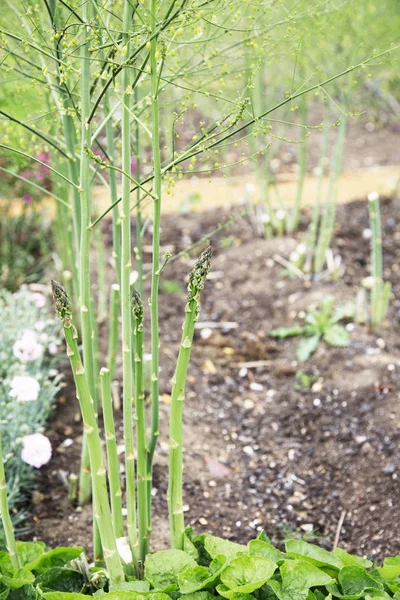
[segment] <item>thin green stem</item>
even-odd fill
[[[183,482],[182,435],[182,427],[183,407],[188,366],[196,321],[199,314],[199,308],[200,293],[203,288],[210,267],[211,251],[209,247],[200,257],[196,263],[189,279],[187,304],[185,309],[186,313],[175,373],[172,382],[171,405],[170,417],[169,468],[168,500],[171,536],[171,544],[173,548],[183,550],[184,542]]]
[[[7,495],[7,486],[4,467],[4,463],[2,446],[1,435],[0,436],[0,512],[6,540],[7,548],[10,558],[12,566],[15,571],[19,570],[22,566],[19,557],[15,537],[14,530],[9,511]]]
[[[79,285],[83,354],[85,370],[91,396],[96,404],[96,393],[92,331],[93,320],[91,314],[92,305],[91,300],[90,251],[91,230],[87,228],[90,224],[90,204],[91,200],[90,181],[90,159],[85,150],[90,144],[91,130],[87,120],[90,110],[90,63],[89,40],[89,24],[82,29],[83,36],[80,86],[81,96],[81,142],[80,171],[81,220],[79,268]],[[80,502],[87,503],[90,499],[90,473],[85,469],[80,472]],[[82,16],[85,22],[88,23],[88,4],[84,3],[82,9]]]
[[[158,308],[160,253],[160,231],[162,174],[160,148],[159,115],[158,79],[157,60],[157,38],[155,34],[157,27],[157,0],[151,0],[151,32],[152,30],[150,53],[152,116],[152,134],[153,168],[154,177],[153,186],[153,231],[151,289],[150,303],[151,323],[152,388],[151,393],[151,404],[152,408],[151,429],[148,457],[148,473],[149,483],[152,479],[153,463],[155,449],[159,434],[159,326],[158,319],[159,312]],[[150,505],[149,518],[149,529],[151,535],[151,507]]]
[[[131,92],[130,83],[130,69],[124,68],[122,74],[122,206],[120,218],[121,222],[121,296],[123,370],[123,411],[127,505],[127,524],[128,540],[134,563],[134,568],[137,573],[137,555],[138,549],[136,503],[134,443],[133,436],[133,386],[132,365],[133,361],[132,346],[132,325],[130,284],[131,262],[130,195],[130,180],[128,176],[131,161],[130,140],[130,117],[128,109]],[[128,56],[130,47],[128,34],[132,20],[132,11],[129,0],[125,0],[123,16],[123,43]]]
[[[89,453],[95,503],[94,518],[100,533],[105,562],[108,570],[111,584],[117,585],[123,582],[125,578],[120,558],[117,551],[116,540],[112,525],[111,513],[107,489],[106,469],[103,460],[100,436],[93,399],[91,396],[88,382],[79,352],[77,340],[77,332],[73,324],[70,301],[65,291],[61,285],[53,281],[52,286],[58,315],[63,325],[65,339],[67,347],[67,354],[69,358],[76,386],[77,394],[82,415]]]
[[[107,454],[109,487],[110,491],[112,520],[115,534],[117,538],[123,537],[124,533],[122,514],[122,496],[120,480],[118,455],[113,410],[111,387],[110,371],[103,367],[100,372],[102,405]]]
[[[139,560],[144,563],[149,547],[148,506],[148,488],[147,455],[145,401],[143,373],[143,303],[140,293],[135,289],[132,290],[132,304],[134,323],[135,355],[135,404],[136,408],[135,412],[137,445],[137,478],[138,500],[138,519],[139,541]]]
[[[108,349],[107,363],[110,374],[111,381],[113,381],[115,377],[116,363],[118,344],[118,334],[119,324],[118,320],[119,316],[119,305],[120,301],[119,299],[120,293],[119,295],[120,288],[118,284],[113,284],[111,287],[109,314],[109,326]]]

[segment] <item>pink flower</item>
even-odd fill
[[[26,204],[30,204],[32,200],[32,196],[30,194],[26,194],[25,196],[24,194],[24,201]]]
[[[14,376],[11,382],[11,389],[9,393],[10,396],[15,398],[20,401],[26,402],[33,401],[37,400],[39,393],[40,389],[40,385],[38,381],[34,378],[30,376]]]
[[[23,446],[21,454],[21,459],[28,464],[36,468],[40,468],[44,465],[48,463],[52,455],[52,449],[50,441],[47,437],[40,433],[26,435],[23,439]]]
[[[23,331],[21,339],[16,342],[13,346],[13,353],[15,357],[23,362],[32,361],[39,359],[43,353],[43,346],[37,342],[36,335],[34,331],[28,329]]]
[[[46,299],[44,295],[42,293],[38,292],[33,292],[30,297],[31,299],[35,304],[38,308],[42,308],[46,306]]]

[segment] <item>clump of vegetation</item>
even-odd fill
[[[0,312],[2,316],[0,327],[1,350],[0,355],[0,421],[2,425],[2,440],[5,471],[8,483],[8,501],[11,509],[26,498],[32,486],[35,469],[39,468],[49,460],[51,455],[50,443],[43,433],[57,393],[60,388],[60,376],[55,369],[60,349],[59,327],[49,310],[46,298],[43,293],[24,288],[14,295],[3,290],[0,295]]]
[[[150,554],[152,530],[152,488],[154,457],[159,435],[160,363],[159,295],[161,275],[172,255],[161,256],[161,210],[163,198],[185,174],[225,172],[231,160],[240,164],[252,156],[251,139],[257,137],[263,150],[277,137],[270,114],[285,107],[294,112],[301,103],[301,171],[294,213],[277,212],[278,232],[295,230],[299,222],[305,169],[306,95],[326,88],[340,78],[387,59],[388,45],[356,62],[345,55],[344,65],[326,73],[321,59],[309,67],[301,65],[299,82],[291,63],[288,89],[279,91],[268,106],[257,106],[249,92],[264,60],[270,60],[283,38],[285,54],[299,53],[308,30],[308,42],[312,42],[317,28],[331,12],[324,1],[309,6],[307,2],[281,3],[251,2],[177,2],[114,0],[104,3],[48,0],[42,4],[7,0],[9,23],[0,15],[4,78],[21,76],[39,90],[43,102],[26,118],[13,114],[12,107],[0,111],[10,137],[0,144],[3,151],[43,166],[36,147],[44,142],[52,160],[45,164],[56,206],[56,237],[63,268],[63,284],[52,281],[56,310],[61,321],[83,421],[83,441],[77,500],[82,505],[92,500],[94,567],[88,565],[81,548],[48,550],[41,542],[16,544],[7,502],[5,474],[0,472],[0,508],[9,550],[0,557],[0,594],[9,599],[81,600],[89,594],[116,600],[168,600],[190,595],[189,600],[206,600],[217,595],[233,600],[259,599],[300,600],[369,595],[396,593],[381,571],[376,574],[368,561],[290,541],[284,553],[274,548],[262,534],[247,547],[209,536],[193,536],[184,525],[182,428],[187,372],[201,295],[210,267],[211,251],[208,247],[191,266],[180,346],[172,382],[169,437],[168,501],[171,550]],[[310,357],[321,339],[336,345],[348,344],[347,332],[337,323],[347,315],[328,300],[306,316],[306,325],[280,336],[305,335],[301,356]],[[119,465],[111,393],[118,347],[122,358],[122,403],[125,470],[122,481]],[[100,222],[109,214],[112,219],[112,258],[114,281],[107,315],[104,245]],[[145,310],[148,305],[150,321],[150,415],[145,411]],[[39,359],[38,343],[27,333],[17,351],[29,361]],[[99,322],[109,321],[108,366],[99,352]],[[110,204],[100,213],[92,192],[96,182],[108,187]],[[151,266],[143,265],[142,236],[148,226],[152,235]],[[102,302],[97,306],[90,258],[95,248],[98,257],[97,282]],[[331,234],[336,206],[332,196],[327,204],[327,234]],[[145,204],[151,204],[151,218],[143,223],[142,210]],[[346,47],[352,57],[358,45],[348,36]],[[137,261],[137,287],[132,285],[132,260]],[[99,427],[98,413],[103,408],[105,439]],[[332,7],[333,19],[343,5],[340,1]],[[136,228],[132,236],[131,212],[136,212]],[[148,298],[144,293],[144,278],[151,282]],[[292,26],[300,18],[309,29]],[[331,65],[332,47],[325,55]]]
[[[49,226],[44,223],[37,204],[28,195],[24,200],[20,214],[12,214],[12,202],[6,201],[0,204],[0,286],[14,293],[24,283],[31,283],[40,281],[44,276],[46,268],[51,263],[52,245]]]
[[[317,349],[322,340],[331,346],[340,347],[345,347],[349,345],[350,339],[348,331],[339,322],[345,320],[350,320],[354,317],[355,311],[355,303],[349,302],[335,309],[334,306],[336,300],[332,297],[327,297],[320,302],[317,308],[309,310],[306,315],[304,321],[305,325],[296,325],[292,327],[283,327],[272,330],[269,334],[272,337],[282,339],[298,336],[305,337],[299,343],[297,347],[296,354],[299,361],[307,361]]]
[[[387,558],[380,568],[368,559],[352,555],[339,548],[329,552],[317,546],[298,539],[287,540],[283,549],[275,548],[263,531],[245,546],[208,534],[195,536],[189,528],[185,532],[185,550],[171,549],[150,554],[144,563],[144,578],[140,581],[127,574],[127,581],[119,584],[110,584],[103,569],[89,566],[81,547],[49,549],[41,542],[15,542],[11,533],[10,544],[12,552],[4,554],[0,563],[1,578],[0,589],[3,597],[52,600],[84,600],[90,596],[113,600],[172,600],[178,597],[188,600],[210,600],[218,596],[230,600],[241,598],[252,600],[261,596],[274,600],[330,600],[334,598],[360,600],[399,598],[400,589],[400,557]]]

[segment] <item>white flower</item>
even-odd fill
[[[53,355],[57,354],[58,350],[56,343],[52,342],[51,342],[48,347],[48,350],[51,355]]]
[[[250,195],[254,194],[255,190],[255,186],[251,183],[246,183],[245,188],[246,193],[249,195]]]
[[[40,433],[26,435],[23,439],[23,447],[21,453],[21,459],[26,463],[36,468],[40,468],[49,462],[52,454],[52,449],[50,441],[47,437]]]
[[[41,331],[45,328],[46,323],[43,321],[37,321],[34,326],[36,330],[40,332]]]
[[[9,393],[10,396],[16,398],[17,400],[25,402],[34,401],[38,399],[40,389],[40,385],[38,381],[34,378],[30,376],[14,376],[11,382],[11,389]]]
[[[32,330],[28,329],[23,331],[21,339],[16,342],[13,346],[13,353],[16,358],[24,362],[29,361],[33,361],[38,359],[42,356],[44,347],[36,341],[36,333]]]
[[[47,333],[42,333],[40,336],[39,341],[42,343],[46,343],[48,339],[48,337],[49,337]]]
[[[46,305],[46,300],[45,296],[41,293],[40,292],[36,292],[31,294],[30,298],[35,304],[38,308],[44,308]]]

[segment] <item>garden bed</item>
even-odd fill
[[[399,300],[392,300],[388,325],[371,334],[365,326],[354,325],[349,348],[332,348],[322,344],[309,362],[296,365],[296,340],[278,341],[268,337],[269,330],[298,321],[298,313],[330,294],[340,303],[355,298],[361,280],[369,274],[369,242],[362,237],[363,229],[368,227],[368,209],[365,201],[339,206],[335,251],[340,253],[347,270],[340,280],[307,282],[282,277],[283,269],[272,257],[277,254],[286,258],[301,237],[258,240],[246,217],[214,237],[212,272],[203,294],[201,320],[219,325],[197,330],[189,374],[184,415],[186,521],[198,532],[210,532],[235,541],[246,542],[262,528],[276,541],[292,533],[316,539],[322,545],[331,548],[341,519],[340,544],[348,551],[378,559],[400,553],[398,535],[394,525],[400,518],[399,399]],[[32,535],[52,546],[82,544],[91,553],[91,510],[75,511],[68,502],[65,482],[69,472],[78,472],[81,429],[69,365],[64,364],[67,383],[48,433],[54,447],[53,459],[40,473],[39,488],[33,498],[35,505]],[[154,519],[158,549],[168,545],[166,492],[167,486],[167,427],[170,380],[180,341],[185,299],[183,283],[191,267],[183,258],[167,266],[163,274],[173,292],[162,291],[160,305],[161,327],[161,436],[155,464]],[[164,217],[161,241],[165,251],[179,252],[211,231],[230,211],[217,210],[193,215]],[[394,297],[399,298],[400,200],[381,200],[385,277],[392,281]],[[313,389],[296,389],[296,370],[316,378]],[[121,429],[121,412],[115,416]],[[151,254],[145,254],[145,263],[150,262]]]

